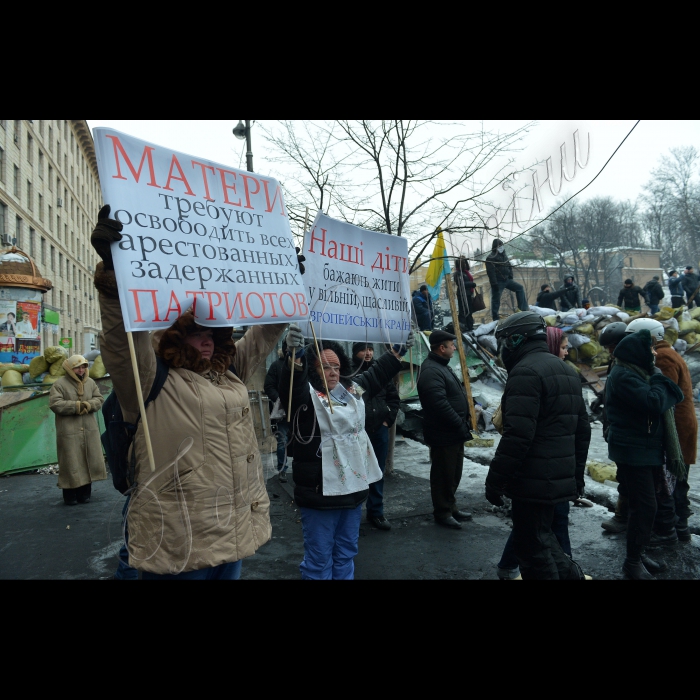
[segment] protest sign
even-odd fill
[[[360,341],[391,343],[404,343],[410,329],[410,306],[408,248],[405,238],[365,230],[351,224],[333,219],[319,212],[310,231],[306,233],[304,251],[306,257],[304,281],[308,290],[309,320],[314,323],[319,337],[329,340]],[[308,323],[301,323],[302,332],[310,338],[312,334]]]
[[[167,327],[191,306],[200,325],[221,326],[284,323],[307,318],[308,306],[280,186],[276,180],[161,147],[104,127],[93,130],[103,201],[111,206],[111,216],[124,224],[122,241],[111,246],[126,331],[152,330]]]

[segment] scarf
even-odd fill
[[[675,413],[674,406],[664,412],[662,417],[664,425],[664,447],[666,462],[665,466],[670,475],[681,481],[687,480],[688,472],[682,454],[675,421]],[[651,375],[644,370],[639,366],[628,363],[616,358],[614,363],[637,373],[640,376],[649,384]]]
[[[547,337],[547,343],[550,353],[558,357],[560,352],[563,337],[564,333],[561,329],[553,327],[548,327],[546,331]]]

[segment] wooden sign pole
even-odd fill
[[[145,407],[140,379],[136,357],[135,349],[132,332],[127,332],[127,336],[135,382],[141,420],[143,427],[151,473],[155,471],[155,463]]]
[[[321,373],[326,391],[326,396],[327,394],[329,405],[331,415],[334,413],[329,389],[328,388],[327,380],[325,374],[323,370],[321,354],[319,348],[317,337],[313,326],[313,322],[309,321],[309,324],[312,330],[317,356],[321,365]]]

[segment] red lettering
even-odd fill
[[[221,295],[217,292],[206,292],[208,299],[209,307],[209,311],[210,315],[208,316],[206,320],[215,320],[214,313],[214,308],[221,305]],[[218,300],[216,304],[212,303],[212,296],[216,296]]]
[[[250,194],[254,195],[260,192],[260,185],[257,179],[251,176],[247,175],[241,175],[244,181],[245,193],[246,199],[246,203],[245,208],[254,209],[251,205],[250,198]],[[251,180],[255,183],[256,189],[252,192],[249,191],[249,186],[248,181]]]
[[[307,316],[309,312],[305,297],[303,293],[296,293],[297,304],[299,308],[299,312],[305,316]]]
[[[246,306],[250,316],[257,319],[262,317],[265,313],[265,304],[262,296],[255,292],[250,292],[246,298]],[[257,297],[261,305],[262,309],[261,314],[257,315],[251,310],[250,305],[250,297],[254,296]]]
[[[207,177],[206,170],[211,170],[213,174],[215,169],[211,166],[193,160],[191,162],[193,167],[196,166],[200,166],[202,173],[205,191],[205,195],[204,199],[210,201],[215,201],[215,199],[211,197]]]
[[[135,322],[140,323],[146,322],[142,316],[138,295],[140,293],[150,293],[154,310],[154,317],[152,320],[159,323],[161,320],[158,314],[157,301],[156,296],[157,290],[129,289],[133,293],[136,316]]]
[[[194,192],[191,189],[183,171],[175,154],[173,154],[169,171],[166,186],[162,189],[172,191],[170,184],[171,180],[178,180],[184,183],[186,190],[185,194],[192,196],[196,196]],[[176,167],[181,177],[178,177],[173,174],[173,169]]]
[[[311,241],[309,251],[310,253],[314,253],[314,241],[321,241],[321,250],[320,255],[325,256],[325,247],[326,229],[321,229],[322,233],[322,237],[315,237],[315,226],[311,233]]]
[[[277,314],[275,309],[273,297],[277,296],[277,294],[275,293],[263,293],[264,298],[269,298],[269,302],[271,306],[272,309],[271,318],[278,318],[278,314]]]
[[[268,180],[262,180],[265,192],[266,201],[267,205],[266,212],[271,212],[274,207],[276,201],[279,195],[279,202],[281,211],[281,215],[286,216],[286,211],[285,213],[284,208],[281,189],[279,185],[277,185],[272,202],[270,204],[270,199],[268,187]]]
[[[235,181],[236,173],[234,172],[219,168],[217,168],[220,174],[223,189],[224,199],[225,203],[230,204],[234,206],[241,206],[242,202],[240,198],[237,202],[233,202],[228,199],[227,190],[230,189],[236,194],[236,183],[230,185],[226,183],[226,174],[232,175]]]
[[[283,293],[279,296],[278,300],[283,314],[288,317],[295,315],[296,311],[296,305],[294,299],[290,293]],[[282,301],[285,296],[289,297],[292,302],[292,309],[291,313],[287,313],[285,309]]]
[[[234,314],[237,303],[239,305],[240,313],[240,318],[245,319],[247,318],[244,313],[243,308],[242,293],[237,293],[232,306],[229,306],[229,293],[224,291],[223,295],[225,299],[226,307],[227,319],[230,320]]]
[[[192,310],[195,317],[197,316],[196,309],[196,302],[198,296],[204,297],[204,292],[200,291],[194,291],[196,292],[189,291],[185,292],[187,298],[191,295],[194,297],[192,306]]]
[[[177,312],[177,319],[181,314],[181,307],[176,295],[174,291],[171,291],[171,294],[167,311],[164,321],[168,322],[170,314],[175,311]]]
[[[117,171],[117,175],[112,176],[115,179],[121,179],[126,180],[127,178],[122,175],[120,167],[119,154],[120,152],[133,177],[138,184],[145,159],[147,159],[149,169],[150,181],[146,184],[149,186],[160,188],[157,184],[155,174],[152,153],[155,149],[149,146],[145,146],[142,155],[138,170],[135,169],[118,137],[107,135],[106,137],[113,141],[114,154]]]

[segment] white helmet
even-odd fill
[[[626,332],[627,334],[634,333],[644,329],[649,331],[653,340],[658,341],[662,341],[664,338],[665,328],[659,321],[649,318],[638,318],[629,323]]]

